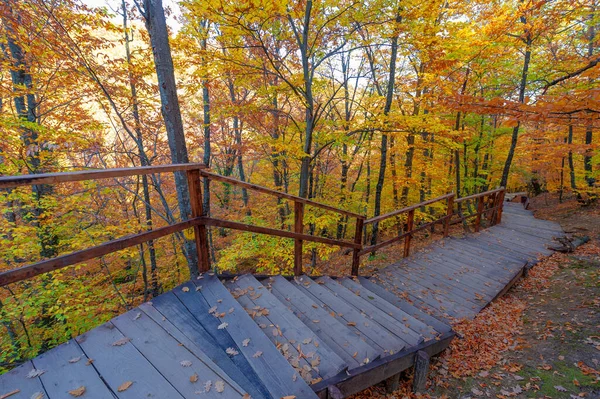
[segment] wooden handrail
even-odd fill
[[[190,219],[167,226],[113,240],[96,246],[0,273],[0,287],[95,258],[190,228],[194,229],[196,246],[199,257],[198,271],[203,272],[210,270],[210,261],[206,226],[213,226],[294,239],[294,275],[302,274],[302,242],[308,241],[349,248],[353,249],[351,275],[358,275],[360,256],[404,239],[404,257],[409,255],[411,239],[415,233],[438,223],[444,222],[444,236],[448,235],[450,222],[454,215],[454,204],[478,198],[477,210],[475,214],[464,216],[458,220],[476,217],[476,230],[479,230],[482,216],[491,212],[489,219],[491,225],[500,223],[505,189],[500,188],[456,199],[454,193],[448,194],[368,219],[363,215],[347,211],[328,205],[242,181],[229,177],[221,176],[205,170],[205,164],[177,164],[167,165],[114,169],[77,171],[73,172],[0,177],[0,189],[39,184],[50,184],[158,173],[185,171],[187,176],[192,214]],[[293,231],[276,229],[207,217],[204,213],[202,205],[201,177],[230,184],[293,201],[295,218]],[[351,217],[356,219],[355,234],[352,242],[306,234],[303,233],[304,205],[316,207]],[[408,213],[407,231],[386,241],[368,246],[362,245],[362,237],[365,225],[378,222],[404,213]],[[446,215],[428,223],[414,227],[415,211],[419,208],[446,199]],[[492,201],[491,206],[486,207],[484,199],[487,195]]]
[[[324,204],[301,197],[285,193],[254,184],[241,181],[237,179],[219,175],[202,169],[201,175],[211,180],[219,181],[225,183],[227,183],[255,191],[290,200],[296,203],[301,203],[334,212],[354,218],[367,219],[364,215],[344,210],[328,205]]]
[[[203,225],[210,226],[219,227],[245,231],[288,238],[321,243],[337,246],[351,248],[359,249],[361,245],[351,242],[306,234],[284,230],[246,224],[238,222],[228,221],[220,219],[207,217],[198,218]]]
[[[423,206],[429,205],[436,202],[448,199],[450,197],[454,196],[454,193],[450,193],[439,197],[425,201],[421,203],[413,205],[400,209],[381,215],[371,218],[365,220],[364,223],[365,225],[377,222],[405,213],[415,210]]]
[[[0,287],[16,282],[31,278],[41,274],[57,270],[98,257],[106,255],[126,248],[138,245],[147,241],[154,240],[193,227],[202,223],[202,218],[196,218],[137,234],[123,237],[89,248],[64,255],[58,256],[54,258],[40,261],[26,266],[0,273]]]
[[[112,178],[148,174],[195,170],[207,168],[204,164],[194,163],[188,164],[179,164],[152,166],[90,170],[83,170],[79,171],[39,174],[33,174],[13,176],[4,176],[0,177],[0,189],[15,188],[13,187],[23,186],[45,184],[55,184],[59,183]]]
[[[500,188],[495,189],[484,192],[471,195],[464,197],[456,198],[454,202],[458,203],[470,200],[475,199],[504,191],[504,187],[500,187]]]

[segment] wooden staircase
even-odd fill
[[[82,392],[81,397],[90,398],[286,398],[345,397],[385,380],[390,380],[414,364],[416,354],[427,357],[438,354],[447,347],[454,336],[451,325],[456,319],[471,318],[514,283],[527,267],[531,267],[539,257],[553,253],[545,247],[563,232],[557,224],[536,219],[518,204],[501,204],[495,208],[504,212],[502,223],[461,238],[446,237],[419,252],[390,265],[372,276],[333,277],[300,275],[295,277],[271,276],[258,278],[250,274],[226,278],[208,272],[94,329],[31,360],[0,377],[0,398],[71,398]]]

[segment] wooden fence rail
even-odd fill
[[[351,275],[358,275],[361,256],[397,242],[404,240],[403,256],[409,256],[413,234],[443,222],[443,235],[448,236],[453,217],[459,215],[458,222],[475,216],[475,230],[480,230],[482,218],[487,214],[490,225],[501,222],[502,208],[505,190],[501,188],[461,198],[455,198],[455,194],[451,193],[379,216],[368,219],[363,215],[348,211],[307,199],[209,172],[203,164],[176,164],[169,165],[99,170],[88,170],[72,172],[0,177],[0,189],[4,189],[41,184],[51,184],[122,177],[157,173],[178,172],[186,172],[191,205],[191,218],[171,225],[109,241],[100,245],[0,273],[0,287],[12,283],[32,278],[38,275],[56,270],[188,229],[193,227],[195,243],[198,253],[198,272],[210,271],[209,245],[206,226],[213,226],[294,239],[294,275],[303,275],[302,255],[304,241],[309,241],[353,249]],[[222,182],[265,194],[292,201],[294,205],[294,222],[293,231],[269,228],[208,217],[203,210],[202,199],[201,178]],[[349,241],[317,236],[303,233],[305,205],[347,216],[356,219],[353,241]],[[363,245],[363,231],[367,225],[380,222],[393,217],[397,217],[406,214],[406,225],[403,233],[385,241],[367,246]],[[444,201],[446,205],[445,215],[427,223],[416,223],[415,214],[419,208]],[[454,207],[464,202],[477,200],[476,212],[465,216],[454,211]]]

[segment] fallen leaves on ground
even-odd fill
[[[133,384],[133,382],[131,381],[126,381],[118,387],[118,392],[122,392],[125,391],[130,388]]]
[[[85,394],[86,390],[86,388],[85,386],[81,386],[77,388],[69,391],[68,393],[72,396],[75,397],[79,397]]]

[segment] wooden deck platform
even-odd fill
[[[289,280],[280,276],[259,280],[250,275],[223,281],[208,273],[45,353],[0,377],[0,398],[196,398],[304,398],[327,397],[329,390],[347,396],[399,373],[412,365],[417,350],[436,355],[447,347],[454,335],[450,326],[454,319],[471,318],[514,283],[526,267],[532,266],[538,258],[553,253],[545,247],[563,232],[557,224],[536,219],[519,204],[505,203],[502,224],[462,238],[446,238],[424,250],[387,267],[371,278],[299,277]]]

